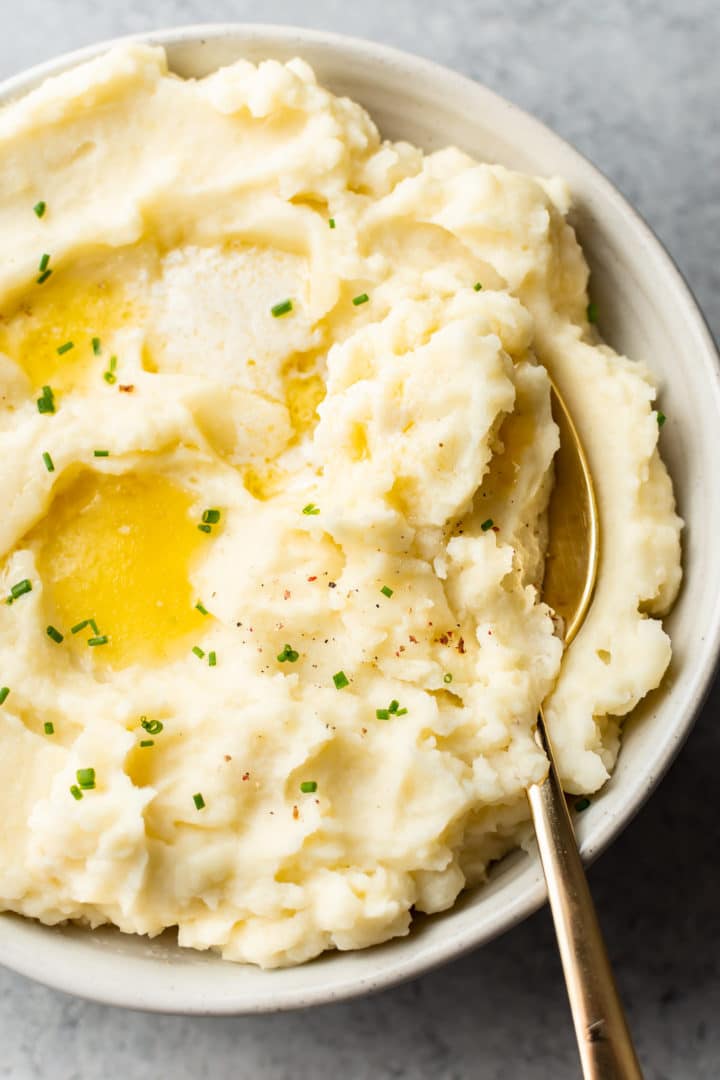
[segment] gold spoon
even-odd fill
[[[577,845],[572,823],[554,760],[541,709],[537,725],[537,737],[549,760],[548,778],[527,790],[557,938],[585,1080],[642,1080],[642,1075],[619,997]],[[552,411],[560,433],[560,446],[555,458],[555,483],[549,506],[549,541],[542,599],[563,619],[566,649],[577,634],[590,606],[596,580],[599,550],[599,519],[591,473],[577,430],[557,387],[552,384]]]

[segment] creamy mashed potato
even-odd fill
[[[587,319],[587,268],[567,217],[567,186],[476,162],[453,148],[426,156],[410,145],[384,143],[362,108],[319,87],[306,63],[238,63],[197,82],[170,76],[161,49],[129,44],[48,82],[0,113],[0,485],[3,491],[0,632],[0,906],[51,923],[72,919],[151,936],[177,926],[180,944],[271,967],[305,960],[328,948],[355,949],[408,932],[412,910],[438,912],[529,832],[525,788],[547,771],[532,730],[542,700],[567,791],[590,793],[605,783],[618,752],[619,721],[664,675],[671,649],[659,620],[679,586],[679,529],[670,482],[659,456],[654,384],[646,370],[603,345]],[[597,483],[604,544],[596,599],[583,630],[565,658],[550,611],[539,599],[557,430],[550,412],[548,372],[558,382],[583,435]]]

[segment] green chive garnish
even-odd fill
[[[91,340],[92,349],[95,356],[100,355],[101,351],[101,340],[97,337],[93,337]]]
[[[55,411],[54,394],[50,386],[42,386],[42,393],[41,397],[37,399],[37,406],[39,413],[54,413]]]
[[[317,789],[317,782],[313,781],[305,781],[300,783],[300,788],[301,792],[306,793],[314,793]]]
[[[406,715],[408,711],[407,708],[401,708],[396,711],[395,715],[397,716],[401,716]]]
[[[271,313],[273,317],[280,317],[292,311],[293,309],[293,304],[291,299],[287,299],[276,304],[271,307]]]
[[[99,630],[96,622],[94,618],[89,618],[88,623],[92,629],[95,635],[99,635]]]
[[[660,429],[665,423],[667,418],[663,412],[657,411],[657,424]]]
[[[71,785],[69,790],[74,799],[80,801],[83,797],[82,790],[76,785]]]
[[[40,219],[43,217],[46,211],[46,201],[40,201],[34,205],[33,210],[36,216]]]
[[[449,684],[453,681],[453,675],[449,672],[444,674],[443,679],[444,683]]]
[[[11,586],[10,594],[13,600],[17,600],[21,596],[32,591],[32,582],[28,579],[24,579]]]
[[[197,793],[193,795],[193,801],[195,806],[197,810],[201,810],[206,806],[205,801],[201,793]]]
[[[198,646],[194,646],[192,649],[193,654],[194,654],[199,658],[204,658],[205,654],[204,650]]]
[[[53,273],[52,269],[48,269],[41,274],[40,274],[36,280],[37,284],[42,285]]]
[[[86,619],[71,627],[71,632],[73,635],[79,632],[89,625],[89,621],[90,620]]]
[[[145,748],[149,747],[154,746],[154,740],[150,739],[145,740],[141,740],[139,744],[140,748]]]
[[[204,616],[208,616],[209,612],[199,600],[195,607],[198,611]]]
[[[330,218],[328,222],[329,228],[334,229],[336,228],[336,223],[334,218]]]
[[[109,641],[109,637],[105,635],[92,636],[94,637],[89,638],[87,643],[90,647],[106,645]]]
[[[6,686],[1,688],[0,689],[0,706],[4,703],[10,693],[10,688]]]
[[[581,798],[575,802],[574,807],[577,812],[581,812],[587,809],[590,805],[590,800],[587,798]]]
[[[142,716],[140,722],[143,729],[152,735],[156,735],[162,732],[164,727],[163,723],[158,720],[148,720],[146,716]]]
[[[45,253],[42,256],[39,263],[38,269],[40,273],[45,272],[48,267],[51,258],[50,254]]]
[[[112,384],[116,383],[116,377],[115,373],[117,366],[117,356],[114,355],[110,357],[108,368],[104,373],[103,377],[107,383]]]
[[[91,790],[96,787],[95,769],[91,767],[87,768],[82,768],[77,770],[76,775],[77,783],[82,790]]]
[[[278,662],[282,663],[287,661],[293,663],[297,661],[299,657],[299,653],[288,644],[285,645],[282,651],[276,658]]]
[[[367,293],[362,293],[352,299],[353,306],[359,306],[365,303],[369,302],[369,297]]]
[[[333,680],[335,688],[339,690],[349,685],[349,680],[345,674],[342,670],[337,673],[333,675]]]
[[[48,721],[44,723],[44,732],[46,735],[50,735],[54,734],[54,724]]]
[[[385,720],[389,719],[390,714],[388,709],[376,709],[376,718],[378,719]]]
[[[489,518],[482,522],[481,526],[481,530],[484,532],[490,530],[494,525],[493,519]]]
[[[302,513],[309,516],[316,515],[320,513],[320,509],[313,503],[309,503],[302,509]]]
[[[599,313],[597,304],[593,302],[590,302],[587,307],[586,311],[587,319],[589,323],[593,324],[597,323]]]
[[[109,450],[95,449],[93,452],[94,457],[99,458],[104,458],[109,457]]]
[[[481,283],[480,282],[476,282],[473,287],[475,291],[481,291],[483,287]]]
[[[202,515],[202,522],[209,524],[216,524],[220,521],[221,512],[216,509],[206,509]]]
[[[55,469],[53,461],[49,452],[43,452],[42,457],[46,468],[48,472],[52,473]]]
[[[198,524],[198,529],[204,533],[208,534],[212,533],[212,529],[211,525],[207,524]]]
[[[68,341],[57,347],[57,351],[58,355],[62,355],[66,353],[74,348],[74,342]]]
[[[48,625],[46,629],[47,635],[55,642],[59,644],[64,640],[64,635],[54,627],[52,625]]]
[[[399,706],[399,702],[395,699],[389,704],[388,711],[392,714],[397,713]]]
[[[380,590],[382,594],[388,598],[392,597],[394,590],[389,587],[390,586],[384,585]]]
[[[217,662],[216,651],[210,651],[208,655],[208,662],[209,666],[216,666]]]

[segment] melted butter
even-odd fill
[[[70,270],[59,272],[41,286],[36,286],[12,315],[0,318],[0,351],[11,357],[26,372],[35,390],[48,383],[55,391],[65,392],[85,383],[90,376],[103,370],[107,365],[111,351],[112,333],[138,316],[126,292],[118,281]],[[95,336],[100,339],[102,353],[98,357],[93,353],[92,340]],[[73,348],[59,355],[57,348],[68,342],[73,342]]]
[[[319,374],[305,375],[289,373],[284,376],[284,390],[290,421],[296,436],[301,437],[313,429],[318,420],[317,408],[325,396],[326,389],[324,380]]]
[[[119,667],[132,663],[167,659],[188,647],[188,635],[201,632],[208,620],[194,608],[195,601],[189,578],[192,560],[208,541],[191,513],[192,499],[181,487],[158,475],[130,473],[119,477],[85,470],[55,498],[48,513],[29,538],[38,543],[38,567],[54,623],[65,635],[64,646],[92,656],[95,661]],[[94,633],[88,626],[73,636],[70,627],[92,616],[101,634],[108,634],[110,644],[88,648],[87,641]]]
[[[282,490],[287,476],[287,472],[274,465],[270,464],[261,470],[253,467],[247,468],[243,475],[243,481],[246,488],[253,497],[262,501],[268,501]]]

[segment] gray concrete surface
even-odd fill
[[[261,21],[313,26],[369,37],[427,55],[476,78],[538,115],[578,146],[612,178],[658,232],[688,277],[717,336],[720,331],[720,140],[711,131],[720,98],[720,8],[715,0],[564,0],[294,0],[214,0],[0,0],[0,78],[58,53],[111,35],[199,21]],[[318,1078],[440,1080],[569,1080],[579,1074],[549,916],[543,911],[493,944],[435,973],[371,999],[294,1014],[241,1019],[189,1019],[124,1013],[65,997],[0,969],[0,1076],[17,1080],[195,1080],[199,1077],[280,1080]],[[720,824],[715,804],[720,690],[717,686],[690,741],[663,785],[627,832],[591,871],[592,883],[648,1080],[714,1080],[720,1076]]]

